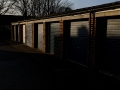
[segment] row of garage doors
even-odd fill
[[[59,22],[49,23],[48,25],[46,24],[47,29],[46,30],[46,34],[44,34],[43,23],[38,24],[40,23],[34,25],[34,31],[32,25],[33,24],[30,24],[22,25],[23,31],[22,35],[23,43],[25,43],[29,46],[32,47],[32,46],[35,41],[37,48],[44,51],[44,44],[46,47],[46,51],[49,53],[57,55],[55,56],[63,57],[64,38],[66,38],[67,38],[65,42],[67,42],[67,46],[65,48],[67,51],[68,59],[80,64],[84,66],[88,66],[89,58],[89,22],[87,18],[86,20],[72,21],[71,20],[67,25],[68,21],[64,26],[66,26],[65,30],[70,34],[65,34],[69,37],[64,36],[64,37],[61,35],[60,28],[60,24]],[[98,30],[96,34],[96,42],[100,45],[96,45],[97,47],[97,55],[98,63],[99,69],[104,71],[109,72],[116,74],[118,74],[120,73],[119,69],[120,69],[120,46],[120,19],[114,19],[104,18],[104,20],[99,19],[99,20],[96,21],[96,24]],[[15,31],[13,31],[15,34],[17,29],[13,29]],[[103,26],[102,23],[100,21],[104,21]],[[19,37],[19,31],[17,31],[18,35]],[[100,23],[97,24],[97,21],[98,22]],[[34,39],[33,41],[33,37],[34,35]],[[46,46],[45,44],[44,42],[46,42]],[[46,39],[43,38],[46,37]],[[15,25],[14,27],[16,27]],[[66,29],[67,28],[69,29]],[[103,44],[100,44],[101,43]],[[101,48],[103,49],[100,49]]]
[[[37,45],[35,45],[37,48],[44,51],[44,40],[46,40],[46,44],[48,44],[46,48],[46,51],[52,54],[55,54],[56,56],[63,57],[63,34],[62,36],[60,30],[60,26],[59,22],[54,22],[56,23],[50,23],[47,25],[46,25],[48,30],[46,30],[46,39],[44,39],[43,23],[39,23],[34,25],[34,31],[32,25],[34,24],[18,25],[14,26],[13,32],[15,33],[14,37],[15,39],[13,40],[20,41],[16,39],[21,37],[19,36],[22,36],[22,40],[21,41],[27,45],[31,47],[33,47],[33,43],[36,44],[37,42]],[[84,20],[86,21],[76,21],[70,22],[70,31],[69,29],[70,35],[69,40],[66,41],[69,41],[69,46],[68,46],[70,50],[69,55],[70,57],[68,58],[76,62],[80,63],[84,65],[87,65],[88,57],[88,27],[89,25],[88,20]],[[19,28],[21,27],[22,29]],[[19,31],[21,30],[22,32]],[[23,35],[18,35],[21,34]],[[33,39],[34,36],[34,41]]]

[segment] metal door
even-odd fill
[[[62,57],[60,56],[62,52],[61,46],[62,48],[61,42],[60,29],[60,23],[50,23],[50,53],[53,54],[58,55],[56,56]]]
[[[23,25],[23,43],[25,43],[25,25]]]
[[[89,25],[88,21],[73,21],[75,22],[71,22],[70,27],[70,60],[71,60],[78,63],[83,65],[86,66],[87,66],[88,58],[88,38],[89,40],[88,33],[88,29]]]
[[[107,57],[104,63],[105,63],[106,67],[105,66],[106,71],[111,72],[109,73],[113,73],[119,75],[120,71],[119,72],[120,68],[120,19],[108,19],[107,22],[107,33],[106,46],[106,50],[107,54],[106,52],[107,56],[106,54]]]
[[[41,50],[43,50],[43,24],[38,24],[38,48]]]
[[[27,24],[26,27],[26,44],[31,47],[32,47],[32,24]]]

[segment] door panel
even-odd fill
[[[38,24],[38,48],[41,50],[43,50],[43,24]]]
[[[81,64],[87,66],[88,58],[88,39],[89,41],[88,34],[88,28],[89,24],[88,21],[75,21],[77,22],[73,21],[75,22],[71,22],[70,33],[70,59],[73,61]]]

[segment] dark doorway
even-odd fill
[[[22,44],[23,42],[23,25],[19,25],[19,38],[20,38],[19,40]]]
[[[19,37],[18,32],[18,25],[16,25],[16,41],[18,41],[18,35]]]
[[[101,69],[105,68],[106,64],[105,65],[106,59],[106,40],[107,26],[107,19],[104,17],[100,17],[102,18],[97,18],[96,21],[96,69],[100,70]]]
[[[13,41],[14,39],[14,25],[12,25],[12,29],[11,33],[12,37],[11,35]]]
[[[38,24],[36,22],[34,25],[34,48],[38,48]]]
[[[63,38],[63,57],[64,59],[68,59],[69,57],[70,49],[70,45],[69,47],[70,43],[70,21],[64,21],[64,25]]]
[[[50,53],[50,23],[46,23],[46,53]]]

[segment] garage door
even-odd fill
[[[26,27],[26,44],[31,47],[32,47],[32,24],[27,24]]]
[[[25,25],[23,25],[23,43],[25,43]]]
[[[43,50],[43,24],[38,24],[38,48],[41,50]]]
[[[107,24],[107,42],[106,40],[107,44],[106,48],[108,49],[106,49],[107,53],[107,59],[106,60],[108,61],[105,61],[106,66],[106,70],[109,72],[116,74],[119,74],[120,73],[119,68],[120,70],[120,19],[108,19]]]
[[[62,43],[61,39],[62,41],[60,34],[60,24],[58,23],[51,23],[50,26],[50,53],[53,54],[58,55],[56,56],[62,57]]]
[[[88,21],[74,21],[76,22],[71,22],[70,33],[70,59],[75,62],[79,63],[85,66],[87,66],[88,58],[88,28],[89,24]]]

